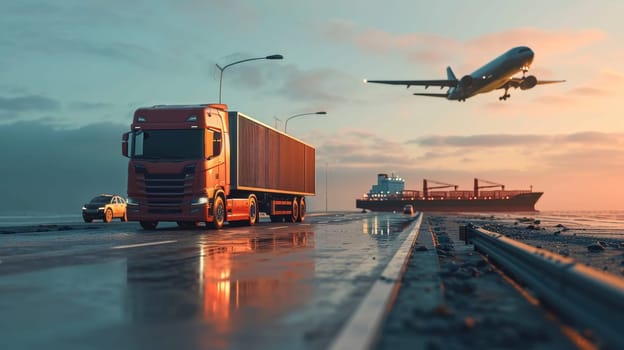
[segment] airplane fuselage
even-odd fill
[[[534,58],[534,52],[528,47],[523,46],[513,48],[479,68],[469,75],[462,78],[457,86],[449,89],[447,99],[452,100],[464,100],[475,95],[492,91],[504,87],[513,75],[521,71],[527,71]]]

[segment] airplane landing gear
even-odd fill
[[[510,99],[510,94],[508,92],[508,87],[507,89],[506,87],[505,92],[502,96],[499,97],[499,101],[503,101],[508,99],[509,97]]]

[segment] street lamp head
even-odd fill
[[[321,115],[325,115],[328,113],[325,111],[318,111],[320,112],[316,112],[316,114]]]
[[[270,55],[265,57],[265,59],[272,60],[279,60],[283,59],[283,56],[278,54],[274,54],[276,55]]]

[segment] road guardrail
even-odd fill
[[[534,292],[539,299],[571,320],[574,325],[589,328],[607,343],[608,348],[624,349],[624,278],[598,270],[574,261],[572,258],[566,257],[508,238],[501,234],[470,225],[460,227],[460,238],[474,245],[475,249],[486,254],[494,261],[511,273]]]

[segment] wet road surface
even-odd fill
[[[398,214],[370,213],[308,217],[305,224],[268,223],[263,221],[254,227],[226,227],[219,231],[201,228],[186,230],[166,226],[153,232],[144,231],[135,223],[70,225],[58,231],[0,234],[0,349],[44,348],[81,349],[138,348],[165,349],[177,348],[246,349],[252,348],[291,349],[321,349],[327,347],[408,235],[404,230],[415,217]]]

